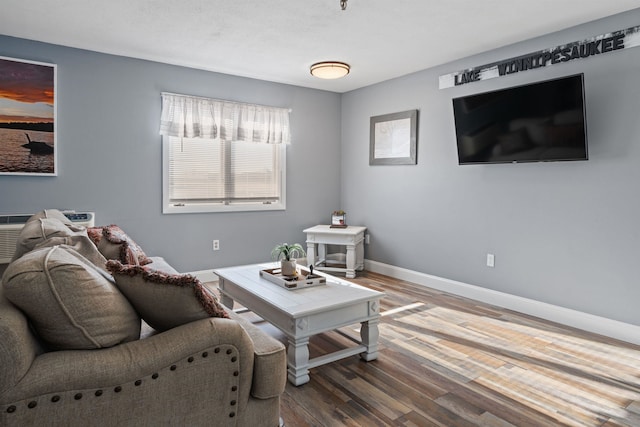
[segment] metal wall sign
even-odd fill
[[[640,25],[630,28],[600,35],[587,39],[570,43],[485,65],[439,76],[439,88],[443,89],[467,84],[540,68],[607,53],[623,49],[635,47],[640,45]]]

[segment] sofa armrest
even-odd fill
[[[263,332],[253,324],[229,309],[229,315],[241,325],[251,338],[254,346],[255,361],[254,362],[253,381],[251,391],[252,396],[262,399],[266,399],[278,396],[283,393],[286,385],[287,373],[286,374],[287,366],[286,351],[284,345],[279,341]]]
[[[255,361],[264,357],[275,357],[286,361],[282,345],[270,347],[255,353],[254,344],[246,327],[231,319],[209,318],[183,325],[147,338],[104,349],[50,352],[36,356],[29,369],[16,385],[0,394],[0,425],[27,425],[48,418],[53,424],[70,422],[68,417],[73,414],[71,425],[89,425],[101,416],[108,420],[107,425],[137,425],[143,420],[150,425],[226,425],[230,417],[244,418],[247,410],[259,423],[253,425],[273,425],[277,423],[279,395],[285,388],[279,386],[281,379],[268,379],[272,377],[286,378],[286,370],[268,370],[264,361],[258,363],[261,367],[255,368]],[[256,396],[251,395],[254,381],[258,383]],[[256,408],[261,408],[262,418],[255,418]],[[254,337],[261,349],[261,333]],[[222,417],[214,423],[211,418]],[[259,396],[274,396],[264,399]],[[257,407],[256,402],[265,402]]]
[[[218,345],[231,344],[238,349],[242,377],[240,387],[242,394],[248,394],[239,401],[247,400],[250,389],[255,388],[254,397],[265,398],[277,396],[282,393],[286,379],[286,358],[282,344],[266,335],[248,322],[216,318],[209,318],[183,325],[145,339],[131,342],[105,349],[48,352],[35,358],[31,367],[17,385],[0,396],[0,403],[22,400],[49,393],[114,386],[149,376],[181,360]]]
[[[0,284],[0,395],[6,390],[14,386],[26,373],[36,357],[42,350],[36,339],[30,330],[27,318],[19,309],[14,306],[4,297],[2,287]]]
[[[236,347],[241,355],[253,353],[253,346],[249,338],[234,320],[210,318],[180,326],[148,338],[127,343],[104,349],[57,351],[44,353],[35,358],[30,368],[18,384],[1,400],[17,400],[57,391],[85,389],[113,386],[150,375],[185,358],[216,345],[231,344]]]

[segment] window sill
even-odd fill
[[[213,213],[236,212],[261,211],[271,211],[286,210],[285,204],[281,203],[272,203],[270,204],[231,204],[227,205],[223,204],[186,204],[182,206],[168,205],[170,206],[163,206],[163,214],[175,214],[198,213]]]

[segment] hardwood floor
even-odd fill
[[[319,426],[556,426],[640,426],[640,347],[582,331],[373,273],[363,272],[353,282],[388,293],[382,304],[382,319],[380,323],[380,349],[378,361],[365,362],[354,356],[311,370],[311,382],[299,387],[288,384],[282,399],[281,415],[288,427]],[[336,331],[311,338],[311,357],[350,344],[349,340]],[[358,325],[340,330],[345,334],[359,338]],[[269,333],[279,334],[272,326]]]

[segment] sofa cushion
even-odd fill
[[[39,244],[51,237],[66,237],[76,235],[86,235],[86,231],[83,230],[75,231],[71,229],[63,222],[57,218],[35,218],[31,217],[25,224],[21,230],[16,241],[16,250],[12,259],[15,260],[32,250]]]
[[[178,271],[173,268],[163,257],[154,256],[149,258],[152,262],[145,265],[145,268],[153,270],[167,274],[171,274],[178,275]]]
[[[139,265],[145,265],[152,262],[146,255],[140,246],[132,239],[117,225],[111,225],[99,227],[89,227],[88,234],[98,249],[106,259],[117,260],[124,264]]]
[[[111,271],[121,292],[126,296],[144,320],[156,330],[163,331],[193,321],[209,317],[219,317],[228,318],[228,315],[215,296],[204,287],[197,278],[187,274],[169,274],[155,270],[147,266],[126,265],[111,259],[107,264],[107,269]]]
[[[88,236],[86,228],[82,227],[74,226],[70,223],[66,223],[54,216],[48,217],[37,217],[41,214],[36,214],[27,221],[21,230],[16,243],[16,250],[14,254],[13,261],[34,249],[44,247],[50,247],[58,245],[66,245],[71,246],[98,267],[104,268],[106,260],[101,254]]]
[[[46,209],[32,215],[26,222],[27,223],[41,219],[57,219],[66,225],[70,226],[74,225],[62,212],[56,209]]]
[[[72,248],[77,252],[93,263],[93,264],[98,267],[104,270],[107,259],[99,252],[97,248],[85,233],[83,236],[82,234],[63,237],[50,237],[42,242],[35,245],[34,250],[44,248],[63,245]]]
[[[33,215],[27,220],[25,224],[31,222],[36,221],[40,219],[53,219],[58,220],[64,224],[70,230],[74,232],[79,231],[85,230],[86,227],[73,222],[62,212],[56,209],[45,209]]]
[[[31,332],[28,320],[23,312],[6,299],[1,284],[0,286],[0,338],[0,382],[0,397],[7,390],[15,386],[28,371],[34,360],[41,351],[40,347],[33,333]]]
[[[9,265],[3,276],[3,285],[6,298],[23,311],[30,320],[35,330],[52,349],[91,349],[109,347],[120,343],[138,339],[140,334],[140,320],[135,310],[127,300],[119,291],[108,274],[95,266],[73,248],[63,245],[37,249],[24,255]]]

